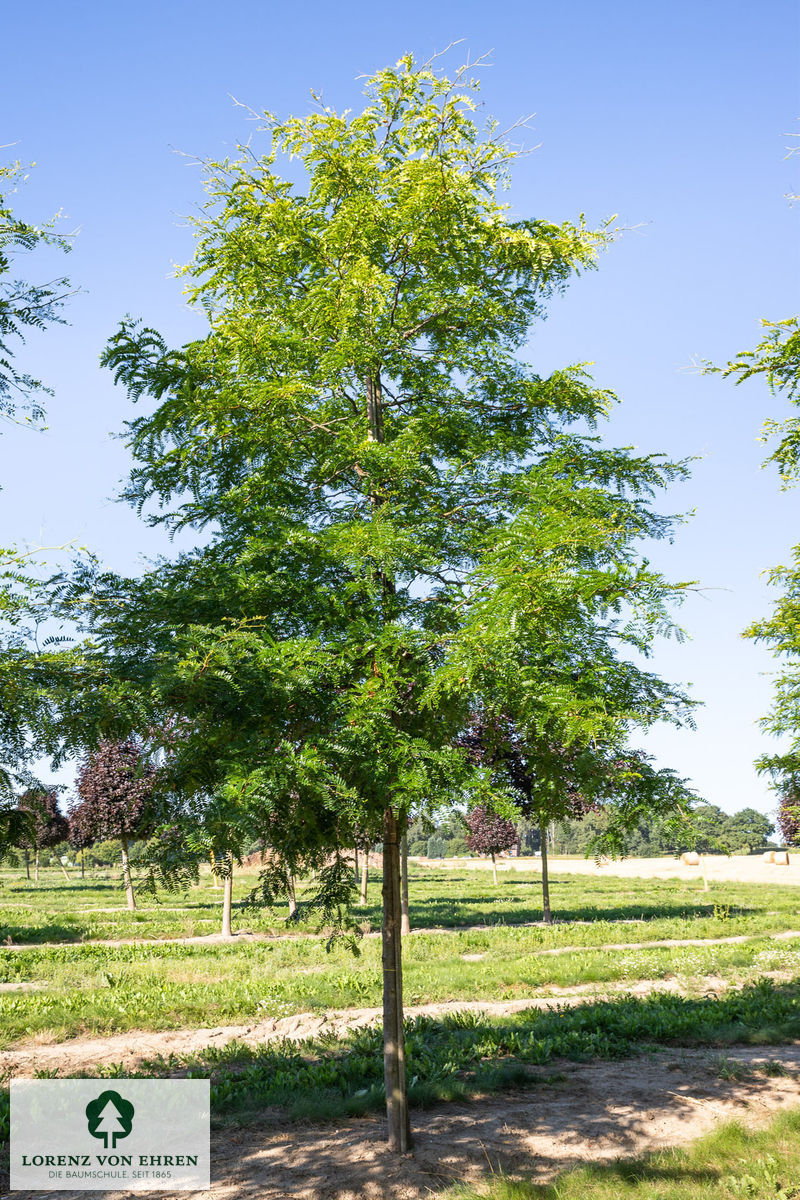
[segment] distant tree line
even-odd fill
[[[693,811],[693,823],[683,833],[674,826],[642,819],[629,831],[624,849],[626,854],[637,858],[679,854],[691,849],[701,853],[754,853],[769,846],[776,827],[767,816],[749,807],[729,815],[715,805],[699,805]],[[463,816],[455,811],[440,823],[418,818],[409,825],[409,853],[413,856],[425,856],[431,858],[457,857],[471,853],[467,841],[469,830]],[[609,817],[601,811],[587,813],[582,819],[569,819],[557,822],[550,829],[549,849],[556,854],[590,854],[594,844],[605,831]],[[537,822],[521,819],[516,824],[520,855],[531,855],[541,851],[540,829]]]

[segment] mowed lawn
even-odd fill
[[[0,1044],[7,1047],[46,1033],[59,1040],[83,1034],[243,1023],[305,1011],[381,1005],[380,943],[377,935],[361,938],[356,956],[345,942],[332,945],[308,923],[288,924],[285,911],[239,913],[238,929],[295,936],[201,944],[166,940],[216,931],[220,894],[207,883],[157,905],[148,897],[136,913],[128,913],[114,880],[65,881],[48,872],[37,886],[7,871],[0,878],[0,942]],[[537,924],[541,916],[539,875],[505,877],[495,886],[486,871],[440,871],[418,868],[411,875],[411,923],[419,931],[405,942],[405,996],[408,1005],[447,1001],[505,1000],[558,994],[558,988],[629,987],[640,981],[676,980],[685,995],[701,994],[709,977],[737,984],[753,982],[769,972],[784,982],[800,974],[800,889],[786,886],[716,884],[706,893],[699,881],[659,881],[555,875],[552,888],[557,923],[550,928]],[[372,904],[362,911],[365,927],[379,924],[379,882],[370,880]],[[114,946],[92,944],[92,939],[139,937],[153,940]],[[655,941],[697,939],[697,945],[657,946]],[[256,876],[238,880],[238,896],[244,896]],[[778,939],[769,935],[790,931],[799,936]],[[748,940],[731,944],[723,940],[741,936]],[[14,943],[39,943],[15,950]]]

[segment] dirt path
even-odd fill
[[[57,1069],[65,1075],[79,1071],[91,1071],[97,1066],[113,1064],[132,1070],[153,1059],[174,1055],[180,1058],[201,1052],[210,1047],[218,1049],[233,1041],[254,1047],[281,1040],[300,1041],[325,1033],[340,1037],[352,1030],[381,1022],[383,1009],[366,1007],[334,1010],[323,1013],[302,1013],[245,1024],[162,1031],[131,1030],[126,1033],[47,1043],[46,1035],[38,1034],[13,1049],[0,1051],[0,1076],[22,1077],[35,1075],[36,1071]],[[438,1017],[450,1013],[466,1011],[501,1017],[532,1008],[544,1010],[624,996],[642,997],[655,993],[686,994],[686,988],[675,979],[659,979],[548,988],[543,995],[510,1001],[452,1001],[405,1007],[405,1016],[411,1019],[418,1016]],[[734,986],[718,976],[707,976],[700,983],[699,994],[717,994]],[[771,977],[782,978],[782,972],[767,972]]]
[[[542,1082],[531,1090],[437,1107],[434,1111],[412,1113],[415,1147],[412,1156],[394,1160],[384,1148],[382,1119],[345,1120],[320,1128],[268,1124],[221,1127],[212,1134],[212,1189],[202,1193],[159,1193],[166,1200],[339,1200],[426,1200],[456,1182],[480,1183],[492,1174],[515,1180],[548,1181],[575,1164],[619,1159],[684,1144],[711,1130],[719,1121],[736,1117],[753,1126],[764,1123],[775,1111],[800,1104],[800,1044],[769,1048],[737,1047],[726,1052],[726,1078],[721,1077],[718,1053],[683,1049],[616,1062],[560,1063],[549,1071],[531,1070]],[[780,1063],[785,1075],[771,1076],[757,1069],[766,1062]],[[106,1192],[106,1200],[127,1200],[131,1193]],[[80,1200],[85,1192],[61,1192],[63,1200]],[[732,1080],[730,1064],[738,1064],[745,1077]],[[13,1196],[33,1200],[41,1193],[19,1192]]]

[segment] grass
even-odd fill
[[[735,1043],[777,1044],[800,1037],[800,975],[792,983],[778,986],[764,980],[723,998],[687,998],[666,994],[640,999],[628,997],[548,1011],[528,1010],[498,1019],[463,1010],[439,1018],[421,1017],[407,1022],[406,1037],[410,1103],[417,1107],[520,1086],[542,1086],[541,1068],[559,1059],[621,1058],[653,1047],[710,1045],[724,1048]],[[125,1076],[185,1075],[212,1079],[212,1107],[217,1116],[279,1106],[290,1119],[323,1120],[378,1110],[384,1105],[381,1029],[367,1028],[353,1031],[344,1037],[324,1036],[299,1042],[282,1041],[251,1047],[234,1042],[193,1055],[155,1059],[139,1072],[124,1071]],[[718,1071],[733,1079],[740,1065],[722,1053],[715,1062]],[[93,1077],[121,1074],[118,1067],[89,1072]]]
[[[0,870],[0,942],[23,943],[68,942],[121,938],[171,938],[211,934],[219,930],[221,891],[213,889],[208,876],[184,895],[160,897],[160,903],[141,895],[137,912],[128,912],[116,875],[65,881],[59,873],[43,869],[40,885],[26,880],[23,871]],[[574,922],[647,924],[651,937],[677,936],[687,921],[708,920],[737,927],[729,932],[755,932],[786,927],[799,920],[800,894],[795,886],[715,883],[711,892],[705,893],[699,880],[643,880],[555,874],[552,885],[557,930]],[[518,925],[541,920],[541,876],[535,873],[503,876],[497,887],[486,870],[441,871],[411,868],[411,918],[413,927],[457,928],[475,924]],[[272,912],[236,912],[235,927],[261,932],[287,932],[285,907]],[[378,874],[371,872],[370,904],[358,913],[375,928],[380,922]],[[253,871],[235,877],[234,901],[241,901],[257,878]],[[313,925],[298,926],[310,932]]]
[[[138,1029],[152,1030],[246,1022],[293,1013],[381,1005],[380,943],[377,938],[364,942],[358,960],[344,944],[327,952],[321,939],[208,946],[176,944],[53,947],[0,952],[0,981],[38,983],[42,990],[0,991],[0,1046],[49,1031],[56,1038]],[[453,1001],[508,1000],[542,995],[562,987],[682,978],[689,990],[708,975],[747,982],[769,971],[800,972],[800,943],[757,938],[744,944],[634,949],[613,954],[591,947],[553,956],[541,953],[540,930],[503,928],[490,932],[412,937],[405,945],[404,990],[407,1004]]]
[[[552,887],[557,914],[578,914],[581,920],[547,927],[523,923],[538,913],[539,877],[506,879],[496,888],[483,871],[438,872],[419,870],[412,872],[412,923],[446,922],[439,932],[413,935],[403,947],[406,1003],[526,998],[564,987],[617,984],[677,977],[690,990],[709,975],[746,983],[769,971],[800,972],[800,941],[773,941],[765,933],[800,927],[800,894],[795,888],[763,885],[715,885],[711,893],[702,892],[698,881],[627,880],[556,875]],[[73,933],[88,933],[94,910],[120,898],[111,881],[45,880],[37,888],[16,876],[3,876],[0,916],[32,912],[40,923],[21,935],[33,948],[0,947],[0,983],[38,984],[38,990],[0,991],[0,1046],[47,1033],[54,1039],[139,1028],[151,1030],[245,1022],[304,1011],[381,1005],[380,939],[364,939],[358,960],[344,944],[327,953],[323,937],[193,945],[170,940],[182,922],[193,928],[218,906],[218,896],[206,881],[187,895],[184,908],[175,909],[180,899],[131,914],[122,908],[101,917],[116,924],[113,933],[129,935],[133,929],[160,940],[113,946],[71,940],[53,946],[29,933],[74,924]],[[287,931],[280,913],[260,913],[249,926]],[[631,943],[691,937],[707,944],[678,947],[636,946]],[[707,940],[735,935],[749,937],[744,944],[714,945]],[[599,948],[610,942],[630,947],[610,953]]]
[[[633,1160],[582,1166],[559,1175],[551,1184],[516,1183],[497,1175],[480,1188],[458,1187],[441,1194],[441,1200],[800,1200],[800,1109],[780,1113],[763,1130],[751,1131],[737,1122],[729,1122],[685,1148],[663,1151]]]

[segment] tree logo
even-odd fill
[[[85,1111],[88,1123],[88,1129],[92,1136],[103,1139],[105,1149],[114,1149],[119,1138],[127,1137],[131,1132],[135,1107],[113,1090],[106,1090],[88,1104]]]

